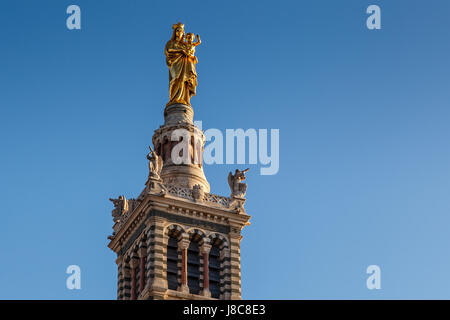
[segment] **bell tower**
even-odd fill
[[[137,198],[127,199],[123,196],[111,200],[114,204],[113,216],[114,224],[108,247],[117,254],[117,298],[121,300],[150,299],[241,299],[240,245],[242,228],[249,223],[250,217],[244,210],[246,186],[244,182],[246,170],[229,173],[230,196],[222,196],[210,193],[210,186],[204,174],[202,157],[205,140],[202,130],[193,124],[194,112],[189,100],[195,93],[197,82],[195,67],[197,61],[192,51],[192,41],[186,41],[183,24],[179,23],[173,26],[173,34],[165,49],[170,81],[169,86],[170,100],[164,110],[164,124],[154,132],[152,140],[153,147],[148,154],[149,174],[143,190]],[[201,39],[197,36],[197,42],[197,46]]]

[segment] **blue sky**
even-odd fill
[[[0,5],[0,160],[1,230],[0,299],[116,299],[115,254],[106,247],[112,225],[110,197],[125,194],[128,198],[138,196],[147,176],[146,152],[154,130],[163,123],[163,108],[168,98],[168,73],[162,49],[170,37],[172,24],[182,20],[189,32],[200,33],[203,43],[197,48],[199,84],[192,102],[197,120],[203,120],[203,128],[280,129],[280,171],[274,176],[259,176],[259,165],[250,166],[246,207],[253,223],[244,229],[241,250],[243,299],[450,299],[450,200],[450,123],[449,1],[361,1],[151,1],[6,1]],[[204,170],[215,194],[228,195],[227,175],[237,165],[208,165]],[[372,3],[382,7],[382,30],[371,31],[366,28],[366,9]],[[67,290],[65,269],[73,263],[82,267],[82,290]],[[66,9],[71,3],[81,6],[82,30],[70,31],[66,28]],[[381,290],[367,290],[365,269],[373,263],[382,267]]]

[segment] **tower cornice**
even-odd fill
[[[179,217],[184,218],[193,219],[193,225],[204,224],[207,228],[213,224],[230,228],[221,233],[228,233],[225,231],[240,232],[243,227],[249,224],[251,216],[244,212],[238,213],[233,209],[229,209],[212,207],[207,204],[197,203],[189,200],[168,195],[164,196],[151,194],[148,194],[134,211],[130,213],[127,219],[117,230],[115,235],[107,246],[117,253],[120,247],[124,245],[139,227],[151,216],[152,210],[160,216],[170,218]]]

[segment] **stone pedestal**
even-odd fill
[[[192,107],[182,104],[172,104],[174,105],[167,106],[164,111],[164,119],[165,121],[164,126],[171,126],[176,125],[182,123],[189,124],[193,125],[193,119],[194,113]]]

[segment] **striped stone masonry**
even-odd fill
[[[242,238],[240,230],[248,223],[250,216],[243,214],[238,214],[214,207],[204,208],[193,208],[200,204],[185,203],[161,196],[148,195],[142,202],[140,208],[146,212],[137,211],[129,216],[129,220],[119,229],[109,245],[118,255],[116,262],[118,271],[117,278],[117,298],[125,300],[135,299],[241,299],[240,242]],[[167,268],[167,249],[170,237],[177,241],[177,262],[176,266],[177,290],[168,289]],[[210,289],[210,253],[213,245],[220,254],[216,261],[220,264],[219,281],[215,288],[219,287],[220,295],[212,297]],[[208,210],[208,214],[211,218],[206,221],[197,215],[186,216],[185,212],[195,212]],[[189,271],[197,277],[195,281],[197,288],[192,294],[190,287],[188,276]],[[195,243],[198,249],[198,258],[190,257],[188,249],[191,243]],[[187,262],[191,259],[198,261],[198,269],[189,270],[193,265]],[[133,219],[138,219],[139,223],[133,223]]]

